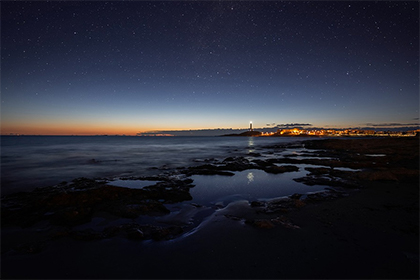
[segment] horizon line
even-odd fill
[[[241,131],[241,130],[245,131],[249,130],[249,127],[245,128],[213,128],[193,129],[171,130],[152,130],[140,132],[133,134],[111,134],[105,133],[97,134],[99,133],[91,134],[36,134],[14,133],[10,133],[0,134],[0,136],[116,136],[141,137],[141,134],[168,134],[168,135],[160,135],[160,137],[180,137],[197,136],[201,135],[170,135],[168,133],[171,132],[177,133],[182,132],[187,132],[222,131]],[[411,126],[404,126],[400,127],[390,126],[381,127],[377,126],[365,126],[333,128],[325,127],[310,127],[305,129],[298,125],[294,126],[289,126],[281,128],[279,127],[266,127],[254,128],[254,130],[281,129],[287,129],[300,128],[306,130],[345,130],[350,129],[373,130],[377,131],[384,130],[402,131],[419,130],[420,128],[420,124],[414,124]],[[403,130],[398,130],[399,128],[403,128]],[[221,136],[219,135],[212,135],[215,136]]]

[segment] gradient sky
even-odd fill
[[[1,134],[133,134],[151,130],[222,128],[244,128],[252,120],[255,127],[262,127],[269,123],[308,123],[320,127],[353,127],[384,123],[419,124],[419,5],[417,1],[405,2],[264,2],[260,1],[240,2],[144,2],[97,2],[1,2]]]

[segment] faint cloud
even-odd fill
[[[280,128],[288,128],[297,127],[312,126],[312,124],[306,123],[291,123],[289,124],[279,124],[275,127]]]
[[[419,124],[417,123],[381,123],[377,124],[373,123],[366,123],[367,126],[378,127],[389,127],[406,126],[415,126]]]

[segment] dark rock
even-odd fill
[[[254,220],[246,220],[245,223],[249,225],[253,226],[257,228],[265,229],[269,229],[274,228],[274,225],[270,220],[266,219],[258,219]]]
[[[51,224],[58,225],[69,225],[71,226],[86,223],[91,221],[92,216],[93,212],[91,208],[87,207],[70,207],[66,208],[57,210],[54,214],[51,215],[50,220],[49,218]]]
[[[196,170],[192,172],[189,172],[190,175],[213,175],[230,176],[234,176],[235,174],[231,172],[218,170],[207,169],[204,169],[200,170]]]
[[[77,178],[72,181],[71,187],[75,189],[87,189],[96,188],[100,186],[95,180],[87,178],[81,177],[82,178]]]
[[[35,242],[32,242],[19,245],[15,248],[19,251],[26,253],[34,254],[39,253],[45,248],[45,242],[39,241]]]
[[[13,225],[29,226],[41,220],[49,220],[51,224],[72,226],[85,223],[90,221],[94,213],[98,211],[104,211],[121,217],[134,218],[141,214],[150,215],[158,215],[170,213],[161,203],[172,203],[192,199],[188,189],[193,187],[191,178],[183,179],[166,178],[165,182],[159,182],[152,186],[142,189],[134,189],[118,187],[106,185],[104,181],[100,182],[96,180],[84,178],[77,178],[70,184],[61,184],[53,187],[39,188],[32,192],[15,194],[2,198],[2,223],[8,225]]]
[[[110,238],[118,235],[122,230],[122,226],[112,226],[105,228],[102,232],[102,237],[105,238]]]
[[[109,211],[118,216],[126,218],[135,218],[142,214],[146,214],[152,216],[166,215],[171,212],[161,203],[153,200],[148,201],[140,204],[118,205]]]
[[[277,224],[281,225],[286,228],[293,229],[300,229],[300,227],[294,224],[287,218],[283,216],[281,216],[274,219],[271,219],[271,221],[273,224]]]
[[[223,167],[221,167],[211,164],[206,164],[204,165],[191,167],[181,172],[189,176],[194,175],[214,175],[231,176],[235,175],[234,173],[226,171],[223,170]]]
[[[248,156],[256,157],[260,157],[262,155],[260,153],[256,153],[250,152],[252,153],[248,153]]]
[[[293,209],[298,208],[300,208],[306,205],[306,201],[298,199],[303,195],[299,194],[294,194],[289,197],[285,197],[271,200],[265,202],[255,201],[251,202],[251,207],[258,207],[257,212],[258,213],[263,213],[267,214],[276,213],[286,213]]]
[[[157,241],[162,240],[167,240],[172,239],[183,232],[182,228],[178,226],[164,227],[147,225],[145,226],[139,226],[139,229],[143,232],[145,240],[146,239],[153,239]]]
[[[260,212],[268,213],[285,212],[286,212],[290,209],[295,207],[295,200],[290,198],[279,198],[281,199],[276,199],[268,201],[265,208]]]
[[[253,201],[250,203],[251,207],[262,207],[266,206],[266,203],[263,201]]]
[[[317,178],[310,176],[306,176],[304,177],[296,178],[292,179],[297,182],[303,183],[310,186],[318,185],[325,185],[326,181],[330,182],[329,181],[329,180],[324,179],[320,180]]]
[[[312,176],[308,175],[308,176],[293,179],[294,181],[303,183],[310,186],[316,185],[320,185],[336,187],[351,188],[360,188],[360,185],[355,182],[351,181],[343,180],[339,178],[332,178],[316,176]]]
[[[69,236],[71,233],[70,229],[66,227],[62,227],[64,228],[59,228],[52,231],[49,235],[50,238],[53,239],[58,239],[60,238]]]
[[[294,202],[295,203],[294,207],[296,208],[300,208],[305,206],[306,204],[303,200],[297,199],[295,199]]]
[[[77,240],[88,241],[94,240],[98,240],[103,238],[102,234],[91,229],[84,229],[86,230],[76,231],[72,231],[70,234],[71,237]]]
[[[220,169],[232,171],[241,171],[254,168],[256,167],[246,159],[243,157],[227,157],[222,163],[225,165],[217,167]]]
[[[193,183],[194,181],[191,179],[189,178],[184,180],[181,182],[185,185],[189,185]]]
[[[128,239],[130,239],[141,240],[145,238],[145,236],[143,232],[138,228],[130,228],[126,230],[126,235]]]
[[[299,171],[299,168],[296,166],[286,165],[284,166],[272,166],[264,168],[263,170],[268,173],[276,174],[288,172],[294,172]]]
[[[115,236],[124,233],[126,238],[136,240],[142,240],[153,239],[157,241],[162,240],[167,240],[172,239],[183,233],[182,227],[178,226],[163,227],[150,225],[140,225],[135,223],[131,223],[118,226],[109,227],[104,230],[102,234],[103,238],[107,238]]]
[[[294,193],[296,194],[291,195],[290,198],[293,199],[300,199],[302,195],[303,194]]]
[[[160,240],[167,239],[171,239],[170,236],[171,232],[170,229],[166,228],[159,227],[155,227],[152,231],[151,235],[152,239],[159,241]]]
[[[191,205],[197,208],[199,208],[204,207],[202,205],[195,203],[190,203]]]
[[[276,225],[280,225],[286,228],[291,229],[300,229],[300,227],[294,224],[287,218],[282,215],[282,216],[277,217],[272,219],[249,219],[245,220],[245,224],[250,225],[257,228],[264,229],[271,229],[275,227]]]
[[[367,171],[361,172],[357,174],[357,178],[364,181],[399,181],[399,179],[397,175],[393,172],[389,170],[378,170],[372,171],[374,170],[370,171]],[[418,176],[418,172],[416,175]]]
[[[251,162],[255,164],[259,167],[257,168],[264,169],[265,167],[272,166],[274,165],[270,162],[258,159],[256,160],[254,160]]]
[[[327,189],[329,190],[314,193],[308,194],[304,200],[305,202],[310,203],[319,202],[329,200],[334,200],[348,195],[344,192],[340,192],[332,189]]]
[[[330,168],[317,168],[307,167],[304,169],[308,171],[313,175],[321,175],[328,174],[332,171],[331,170]]]
[[[228,171],[242,171],[250,169],[261,169],[269,173],[277,174],[286,172],[290,172],[299,171],[299,167],[287,165],[283,166],[275,166],[271,161],[255,160],[251,162],[243,157],[229,157],[224,160],[218,165],[210,164],[206,164],[198,166],[191,167],[181,173],[191,176],[192,175],[219,175],[232,176],[235,174]]]
[[[232,220],[239,221],[244,220],[240,217],[239,217],[229,214],[228,214],[223,215],[227,218],[228,218]]]

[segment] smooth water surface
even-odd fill
[[[3,194],[19,191],[30,191],[37,187],[47,186],[57,184],[63,181],[70,181],[75,178],[82,177],[92,178],[103,177],[134,176],[145,176],[159,174],[166,170],[170,171],[180,167],[185,167],[202,164],[203,160],[213,158],[219,160],[232,156],[245,156],[249,153],[259,152],[264,145],[301,141],[305,139],[258,137],[144,137],[90,136],[1,136],[1,189]]]
[[[194,181],[195,187],[190,190],[194,202],[200,204],[206,205],[211,204],[218,204],[224,206],[233,201],[242,200],[252,201],[255,200],[262,200],[291,195],[295,193],[304,193],[322,190],[325,186],[309,186],[293,181],[296,178],[305,176],[308,172],[303,167],[297,172],[291,172],[280,174],[271,174],[267,173],[262,170],[251,169],[240,172],[235,172],[235,175],[231,177],[215,175],[211,176],[199,175],[195,175],[191,177]]]

